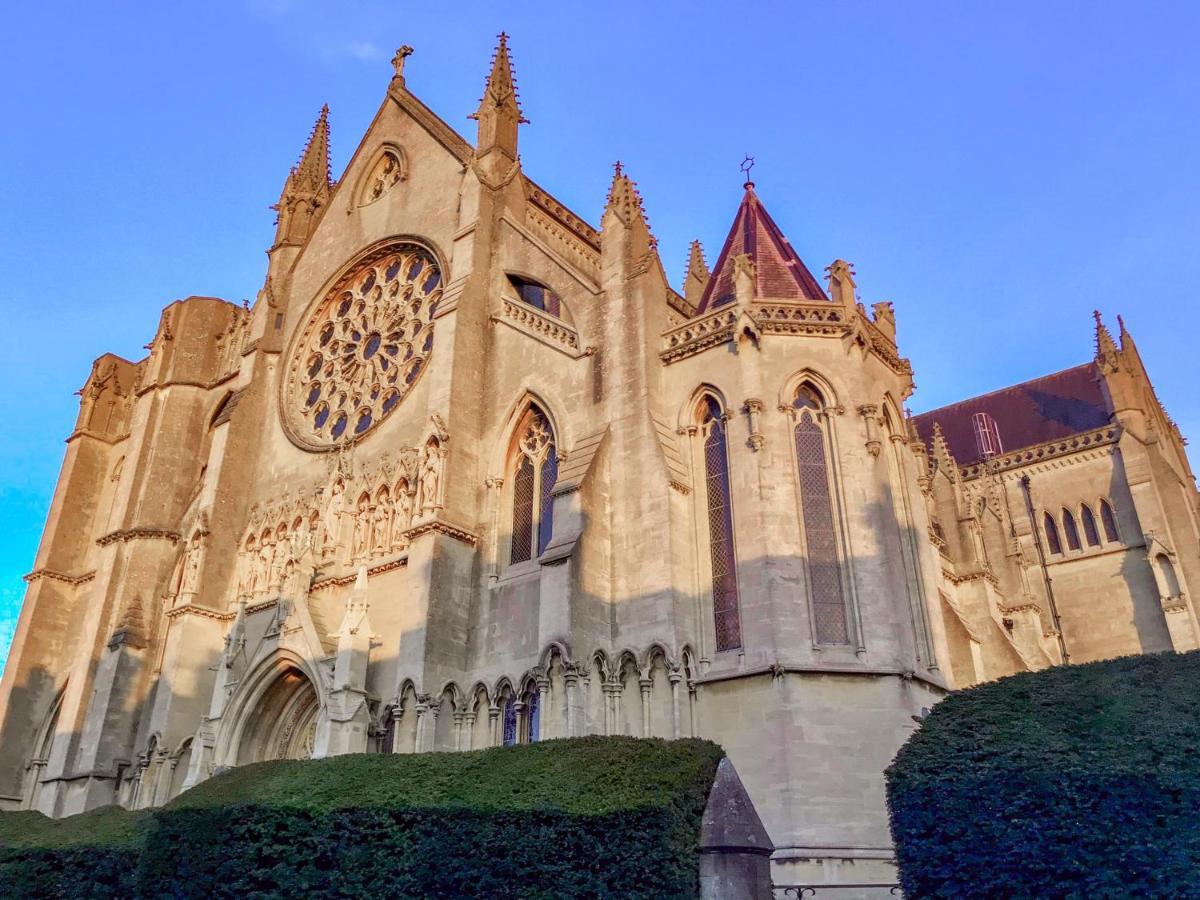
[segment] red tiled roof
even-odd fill
[[[1103,427],[1110,422],[1109,404],[1094,363],[1088,363],[914,416],[913,421],[922,440],[929,446],[932,440],[934,423],[940,424],[947,445],[959,466],[977,463],[983,458],[974,433],[973,415],[978,412],[988,413],[996,423],[1004,453]]]
[[[825,293],[771,218],[754,192],[752,184],[748,183],[733,224],[700,301],[698,312],[707,312],[734,299],[734,257],[748,253],[755,263],[757,276],[756,293],[759,297],[794,300],[827,300]]]

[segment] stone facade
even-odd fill
[[[1062,662],[1199,646],[1192,586],[1200,585],[1197,494],[1178,431],[1164,414],[1124,325],[1118,345],[1098,320],[1096,356],[1066,388],[1018,386],[1000,394],[1039,400],[1036,412],[988,396],[913,418],[902,410],[914,387],[890,303],[860,304],[850,264],[835,260],[823,288],[787,243],[748,182],[729,237],[711,272],[694,244],[681,293],[669,286],[634,183],[618,166],[598,229],[568,210],[522,171],[516,149],[522,116],[503,38],[478,109],[475,144],[458,135],[405,88],[403,47],[383,104],[339,181],[329,177],[327,110],[285,183],[265,283],[251,308],[194,296],[165,308],[145,360],[100,356],[87,381],[0,691],[0,804],[63,816],[106,803],[151,807],[224,767],[267,758],[474,748],[587,733],[711,737],[727,749],[768,830],[781,882],[886,881],[892,876],[881,772],[922,715],[947,689]]]

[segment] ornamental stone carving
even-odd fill
[[[427,249],[407,241],[380,248],[350,268],[318,302],[292,343],[280,407],[285,429],[293,442],[306,449],[319,451],[345,445],[365,436],[398,406],[425,370],[434,342],[433,318],[442,293],[442,277],[436,260]]]

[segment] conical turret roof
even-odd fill
[[[756,281],[756,296],[774,299],[802,301],[827,301],[827,297],[817,281],[790,245],[755,193],[753,183],[748,182],[731,229],[718,258],[701,299],[699,312],[706,312],[734,300],[734,258],[747,253],[755,263]]]

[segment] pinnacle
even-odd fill
[[[498,36],[498,43],[493,55],[491,66],[485,87],[484,95],[480,100],[479,110],[470,117],[478,119],[489,105],[496,108],[509,107],[517,114],[517,121],[522,124],[528,123],[521,113],[518,90],[508,48],[508,34],[502,31]]]
[[[1102,358],[1107,356],[1111,353],[1115,353],[1117,349],[1110,332],[1104,324],[1100,312],[1096,309],[1093,314],[1096,325],[1096,338],[1097,358]]]
[[[300,185],[313,191],[329,185],[332,179],[329,158],[329,128],[328,121],[329,107],[326,103],[322,108],[294,172]]]
[[[645,214],[642,198],[635,183],[626,173],[622,163],[619,161],[614,164],[614,173],[607,199],[606,207],[615,210],[627,224],[633,222],[635,218],[641,218],[649,231],[649,224]]]

